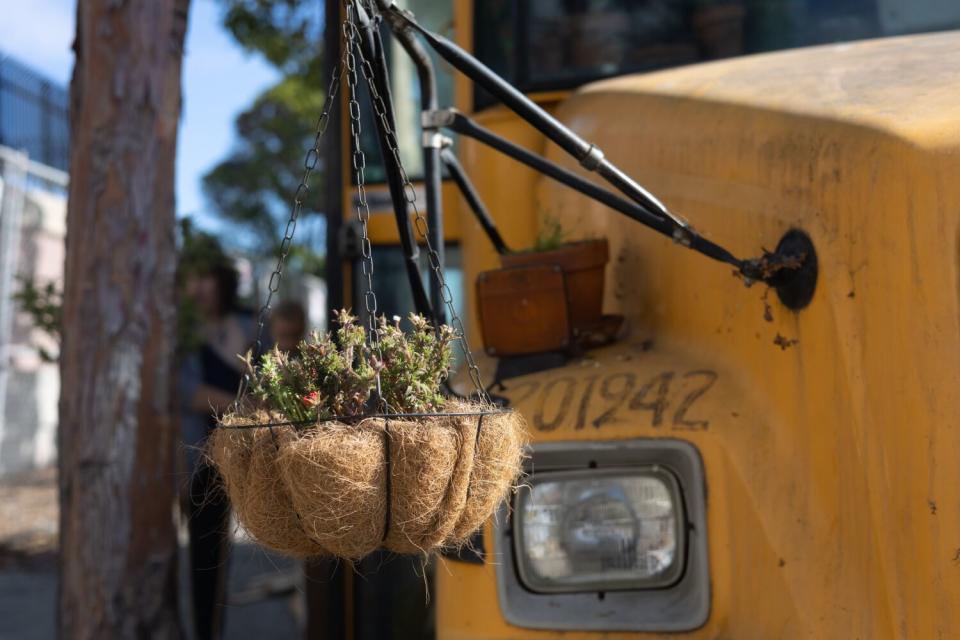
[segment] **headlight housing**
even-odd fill
[[[514,535],[518,572],[522,582],[530,591],[548,593],[661,588],[675,583],[683,573],[685,522],[678,481],[667,469],[652,465],[641,467],[549,472],[534,475],[530,487],[521,491],[517,498]]]
[[[500,610],[508,623],[516,627],[561,632],[687,632],[701,627],[709,619],[711,602],[706,509],[706,478],[702,458],[693,443],[670,438],[623,439],[540,442],[532,445],[527,466],[529,487],[521,490],[510,506],[502,506],[490,537]],[[584,478],[609,481],[611,477],[653,476],[660,479],[668,486],[678,525],[673,568],[648,576],[648,581],[635,580],[636,588],[627,587],[631,579],[621,572],[622,567],[604,570],[602,584],[575,584],[570,573],[554,573],[549,585],[537,584],[536,576],[531,579],[530,544],[524,541],[523,504],[538,483]],[[594,541],[613,537],[608,533],[632,529],[623,526],[588,529],[587,540],[596,548]],[[571,512],[581,513],[588,506],[604,513],[623,513],[618,507],[606,507],[596,499]],[[577,518],[571,518],[570,533],[582,540],[584,529],[571,525]],[[562,540],[560,533],[550,533],[545,540]],[[564,553],[575,552],[578,545],[571,545]],[[601,557],[609,554],[600,543]],[[675,572],[675,582],[667,583]],[[604,518],[605,523],[618,518]],[[654,498],[662,493],[655,489]]]

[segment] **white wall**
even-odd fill
[[[33,327],[29,317],[22,313],[5,293],[0,300],[4,313],[0,313],[7,325],[0,330],[0,365],[4,374],[0,391],[3,395],[0,414],[0,477],[54,464],[56,460],[56,436],[59,393],[59,370],[57,364],[43,361],[36,347],[42,346],[55,355],[58,347],[53,340]],[[6,221],[16,220],[18,240],[1,267],[17,275],[28,277],[39,283],[53,282],[62,287],[66,210],[66,175],[31,163],[25,193],[21,192],[18,215]],[[9,189],[5,198],[0,199],[0,216],[6,216],[13,206]],[[0,153],[0,163],[11,157]],[[20,284],[13,284],[13,290],[17,290]]]

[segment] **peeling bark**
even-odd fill
[[[72,141],[65,276],[59,443],[61,522],[60,636],[66,638],[173,638],[180,636],[176,594],[176,551],[173,462],[177,437],[170,378],[174,348],[174,163],[180,104],[180,75],[189,0],[79,0],[77,9],[76,60],[71,88]]]

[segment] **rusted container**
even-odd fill
[[[572,331],[570,325],[563,270],[557,265],[526,265],[479,273],[477,280],[477,297],[481,328],[485,349],[488,354],[499,357],[539,353],[566,349],[570,344]]]
[[[526,266],[559,266],[563,273],[564,285],[571,328],[575,334],[597,328],[602,320],[602,310],[605,274],[605,267],[609,259],[609,247],[606,239],[593,239],[565,244],[554,250],[545,251],[512,253],[501,256],[502,264],[505,268]]]

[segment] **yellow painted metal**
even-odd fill
[[[463,139],[460,146],[460,158],[508,246],[512,249],[521,249],[531,246],[537,233],[538,223],[532,212],[536,209],[537,186],[541,179],[537,173],[472,140]],[[462,246],[466,287],[465,314],[468,319],[467,328],[470,344],[481,345],[476,310],[476,292],[473,282],[480,271],[499,267],[498,256],[477,222],[464,206],[462,213],[461,225],[464,232]],[[475,120],[492,131],[534,151],[543,153],[545,144],[543,138],[538,132],[519,120],[504,108],[498,107],[474,115]]]
[[[382,183],[375,183],[367,186],[368,200],[383,203],[378,206],[372,206],[368,230],[371,242],[375,245],[396,245],[400,242],[393,210],[386,185]],[[460,231],[461,215],[459,211],[461,204],[460,196],[455,184],[445,180],[442,185],[442,204],[444,212],[444,237],[449,242],[459,241],[461,235]],[[344,216],[347,222],[356,218],[356,189],[347,175],[344,186]],[[414,182],[419,212],[426,217],[428,213],[425,204],[425,198],[421,182]],[[414,233],[421,246],[423,242],[414,226]],[[413,210],[409,211],[412,225],[413,223]]]
[[[537,173],[468,138],[460,138],[458,150],[460,159],[481,196],[506,243],[513,250],[528,248],[534,243],[540,221],[533,212],[537,210],[537,186],[541,179]],[[477,273],[500,266],[498,257],[469,208],[463,203],[459,209],[465,279],[465,326],[470,344],[479,348],[482,343],[476,308],[476,291],[473,284]],[[544,153],[546,142],[541,134],[500,105],[473,114],[473,83],[465,76],[457,72],[454,76],[454,92],[455,106],[486,128],[538,153]],[[473,49],[473,0],[454,0],[454,37],[458,45],[468,51]],[[552,111],[561,100],[569,96],[570,91],[550,91],[529,96],[546,110]]]
[[[473,37],[473,0],[453,0],[453,23],[452,27],[453,38],[458,45],[468,51],[474,50]],[[454,94],[455,106],[466,113],[472,110],[473,94],[473,87],[471,81],[462,74],[454,72]]]
[[[468,144],[463,159],[511,244],[529,243],[544,212],[558,216],[575,236],[604,236],[612,243],[605,308],[628,316],[629,339],[570,366],[511,381],[506,392],[530,421],[535,441],[677,437],[694,443],[702,453],[706,474],[712,612],[705,626],[683,638],[960,638],[960,275],[960,34],[944,33],[762,55],[597,83],[556,105],[556,114],[708,236],[743,257],[757,255],[794,226],[809,233],[817,247],[821,276],[811,305],[792,313],[761,285],[748,289],[726,267],[682,248],[630,221]],[[558,635],[510,627],[499,612],[492,556],[483,567],[448,561],[437,569],[438,634],[442,638],[544,638]],[[484,113],[485,124],[573,168],[573,164],[510,116]],[[481,238],[465,223],[466,282],[496,262]],[[658,425],[654,391],[667,373],[669,381]],[[714,383],[684,410],[684,399],[714,376]],[[570,633],[569,638],[625,637]]]

